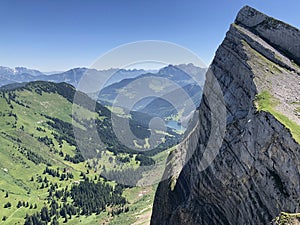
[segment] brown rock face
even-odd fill
[[[211,126],[213,119],[212,113],[213,107],[204,95],[199,110],[199,122],[197,126],[179,147],[169,157],[169,162],[165,171],[166,176],[171,174],[173,178],[161,182],[158,187],[153,208],[151,225],[172,225],[183,224],[187,225],[216,224],[220,225],[247,224],[270,224],[281,212],[294,213],[300,212],[300,147],[292,135],[290,130],[271,113],[257,110],[255,103],[257,94],[267,90],[278,102],[275,111],[285,116],[294,124],[299,126],[299,115],[296,110],[300,101],[300,31],[284,23],[269,17],[251,8],[246,6],[239,13],[235,22],[230,28],[225,39],[217,51],[210,69],[212,74],[208,73],[205,89],[214,90],[211,78],[213,73],[222,90],[226,109],[226,131],[217,155],[213,161],[205,170],[201,169],[203,164],[202,158],[207,150],[207,144],[212,131]],[[177,174],[174,170],[182,167],[181,172]],[[192,156],[187,158],[192,150]]]

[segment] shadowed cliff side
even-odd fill
[[[203,224],[271,224],[281,212],[292,213],[300,212],[300,145],[300,74],[300,31],[282,22],[267,16],[246,5],[239,13],[218,50],[210,68],[204,89],[213,90],[215,85],[211,82],[211,76],[215,76],[222,90],[227,111],[226,120],[226,133],[216,157],[209,167],[202,171],[203,156],[207,150],[208,140],[212,133],[211,124],[213,107],[204,95],[199,110],[199,121],[197,126],[169,157],[169,162],[166,167],[165,176],[171,178],[163,181],[159,184],[156,194],[151,221],[152,225]]]

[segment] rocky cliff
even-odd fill
[[[274,223],[281,212],[292,213],[287,215],[295,216],[294,223],[299,222],[297,218],[300,208],[300,116],[300,30],[267,16],[246,5],[239,13],[235,21],[230,27],[225,39],[218,49],[207,76],[204,93],[208,93],[215,90],[215,85],[212,81],[214,76],[223,94],[226,111],[225,119],[215,118],[212,112],[216,106],[204,95],[199,109],[197,126],[193,129],[187,137],[169,157],[164,176],[172,177],[163,181],[159,184],[156,194],[151,222],[152,225],[203,224],[234,225],[251,224],[269,224]],[[211,126],[214,119],[220,124],[225,123],[225,132],[220,145],[207,147],[209,140],[215,131]],[[205,154],[218,151],[212,160],[203,160]]]

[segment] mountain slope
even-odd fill
[[[171,154],[165,172],[165,177],[172,177],[160,183],[156,193],[151,224],[175,225],[180,224],[219,224],[223,225],[236,224],[270,224],[281,212],[292,213],[300,213],[300,186],[299,103],[300,80],[299,55],[300,31],[284,23],[267,16],[247,6],[240,11],[234,24],[232,24],[211,65],[204,88],[205,93],[215,90],[212,80],[214,74],[222,90],[227,111],[225,122],[220,118],[214,118],[212,104],[203,96],[199,111],[199,124],[181,144],[178,149]],[[220,124],[226,122],[225,134],[220,146],[212,147],[208,145],[212,124],[215,119]],[[218,153],[212,162],[206,169],[205,164],[209,158],[203,159],[208,150],[208,156],[217,151]],[[298,214],[294,214],[295,222]]]
[[[173,96],[181,96],[183,92],[187,94],[189,99],[197,107],[200,103],[202,92],[202,88],[205,78],[205,69],[195,66],[192,63],[187,65],[169,65],[159,70],[158,73],[147,73],[135,78],[126,79],[108,86],[101,90],[97,99],[105,104],[118,104],[117,97],[124,96],[128,98],[128,102],[131,102],[131,99],[138,99],[139,94],[146,92],[145,87],[147,83],[151,90],[147,97],[149,97],[137,102],[131,110],[139,111],[152,116],[157,116],[164,119],[172,117],[178,117],[182,110],[183,102],[179,108],[169,103]],[[126,105],[125,101],[122,105]]]
[[[143,70],[135,70],[115,69],[101,70],[82,68],[74,68],[67,71],[53,74],[45,74],[37,70],[28,69],[23,67],[17,67],[13,69],[6,67],[0,67],[0,87],[6,85],[15,83],[19,83],[37,81],[46,81],[53,82],[57,83],[64,82],[68,83],[76,87],[80,81],[80,80],[85,74],[88,76],[93,76],[96,82],[98,82],[100,87],[101,82],[107,80],[105,84],[102,85],[106,86],[110,85],[113,83],[118,82],[126,78],[133,78],[145,73],[147,72]]]
[[[16,87],[12,86],[0,91],[0,192],[0,218],[4,224],[24,224],[26,214],[30,215],[29,221],[42,215],[41,210],[45,211],[44,206],[51,213],[57,211],[59,215],[56,219],[61,223],[66,220],[64,216],[60,215],[60,211],[65,209],[72,210],[68,218],[69,224],[76,224],[87,215],[86,224],[93,224],[97,221],[114,220],[114,215],[127,211],[129,206],[133,204],[143,206],[142,202],[137,199],[132,203],[126,203],[122,196],[123,189],[128,196],[134,189],[115,184],[113,177],[104,175],[111,172],[117,175],[120,170],[127,176],[126,184],[134,184],[143,178],[143,173],[147,170],[137,171],[143,165],[152,165],[160,160],[155,159],[156,155],[170,146],[174,145],[179,137],[168,133],[165,142],[153,149],[152,155],[140,153],[123,145],[114,134],[111,119],[111,111],[89,98],[86,94],[79,92],[71,85],[64,83],[55,83],[38,81],[29,83]],[[88,190],[93,190],[98,200],[91,198],[85,199],[85,204],[80,204],[80,198],[74,198],[78,195],[76,185],[85,190],[85,197],[90,194]],[[131,128],[138,131],[139,135],[147,136],[148,128],[130,119]],[[93,139],[95,129],[104,146]],[[103,213],[104,204],[111,214]],[[130,215],[131,221],[135,221],[132,216],[134,210],[130,208]],[[82,101],[74,102],[74,94]],[[51,209],[54,200],[59,206]],[[107,193],[96,193],[97,191],[101,192],[102,188]],[[50,220],[55,220],[53,213]],[[105,188],[99,183],[105,183]],[[116,186],[118,191],[113,191]],[[76,137],[74,132],[80,135]],[[82,144],[86,148],[81,148]]]

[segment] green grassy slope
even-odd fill
[[[109,117],[109,110],[99,105],[96,106],[96,112],[87,109],[79,105],[74,105],[72,102],[75,90],[72,86],[63,83],[59,84],[40,82],[29,83],[24,87],[0,92],[0,220],[0,224],[24,224],[26,214],[31,215],[40,211],[43,206],[50,207],[49,188],[52,184],[56,184],[56,191],[69,188],[86,178],[97,181],[104,181],[98,175],[104,168],[109,171],[127,168],[138,168],[141,162],[135,159],[138,153],[128,153],[129,149],[123,146],[114,138],[106,138],[109,149],[98,149],[98,159],[83,160],[77,148],[74,136],[71,129],[72,119],[72,110],[75,106],[78,113],[74,125],[83,132],[87,132],[89,128],[82,121],[89,121],[92,117],[102,125],[97,128],[100,134],[104,136],[111,132]],[[155,187],[148,187],[146,192],[140,195],[138,188],[125,188],[123,195],[130,200],[125,205],[130,207],[128,212],[112,216],[112,211],[117,210],[119,206],[107,206],[106,212],[102,212],[98,215],[94,214],[87,217],[84,215],[74,216],[65,224],[93,224],[107,221],[113,224],[121,224],[121,220],[130,218],[130,222],[123,222],[127,224],[139,220],[139,216],[146,213],[146,218],[151,209]],[[47,167],[58,172],[60,176],[54,177],[44,172]],[[72,204],[72,200],[69,196],[66,200],[56,199],[60,205],[66,203]],[[122,157],[130,160],[122,165],[116,161]],[[64,220],[60,215],[58,221],[61,225]],[[21,207],[17,207],[19,201],[23,203]],[[11,203],[10,207],[4,207],[7,203]],[[157,160],[157,156],[153,156],[153,161]],[[114,182],[107,182],[114,187]],[[116,154],[119,150],[122,154]],[[72,173],[72,177],[67,176]],[[86,98],[83,94],[82,98]]]
[[[257,109],[260,110],[266,111],[270,113],[279,121],[286,127],[289,129],[292,135],[297,142],[300,143],[300,126],[296,123],[291,120],[286,116],[275,110],[276,105],[278,104],[278,100],[277,100],[267,91],[263,91],[256,96]]]

